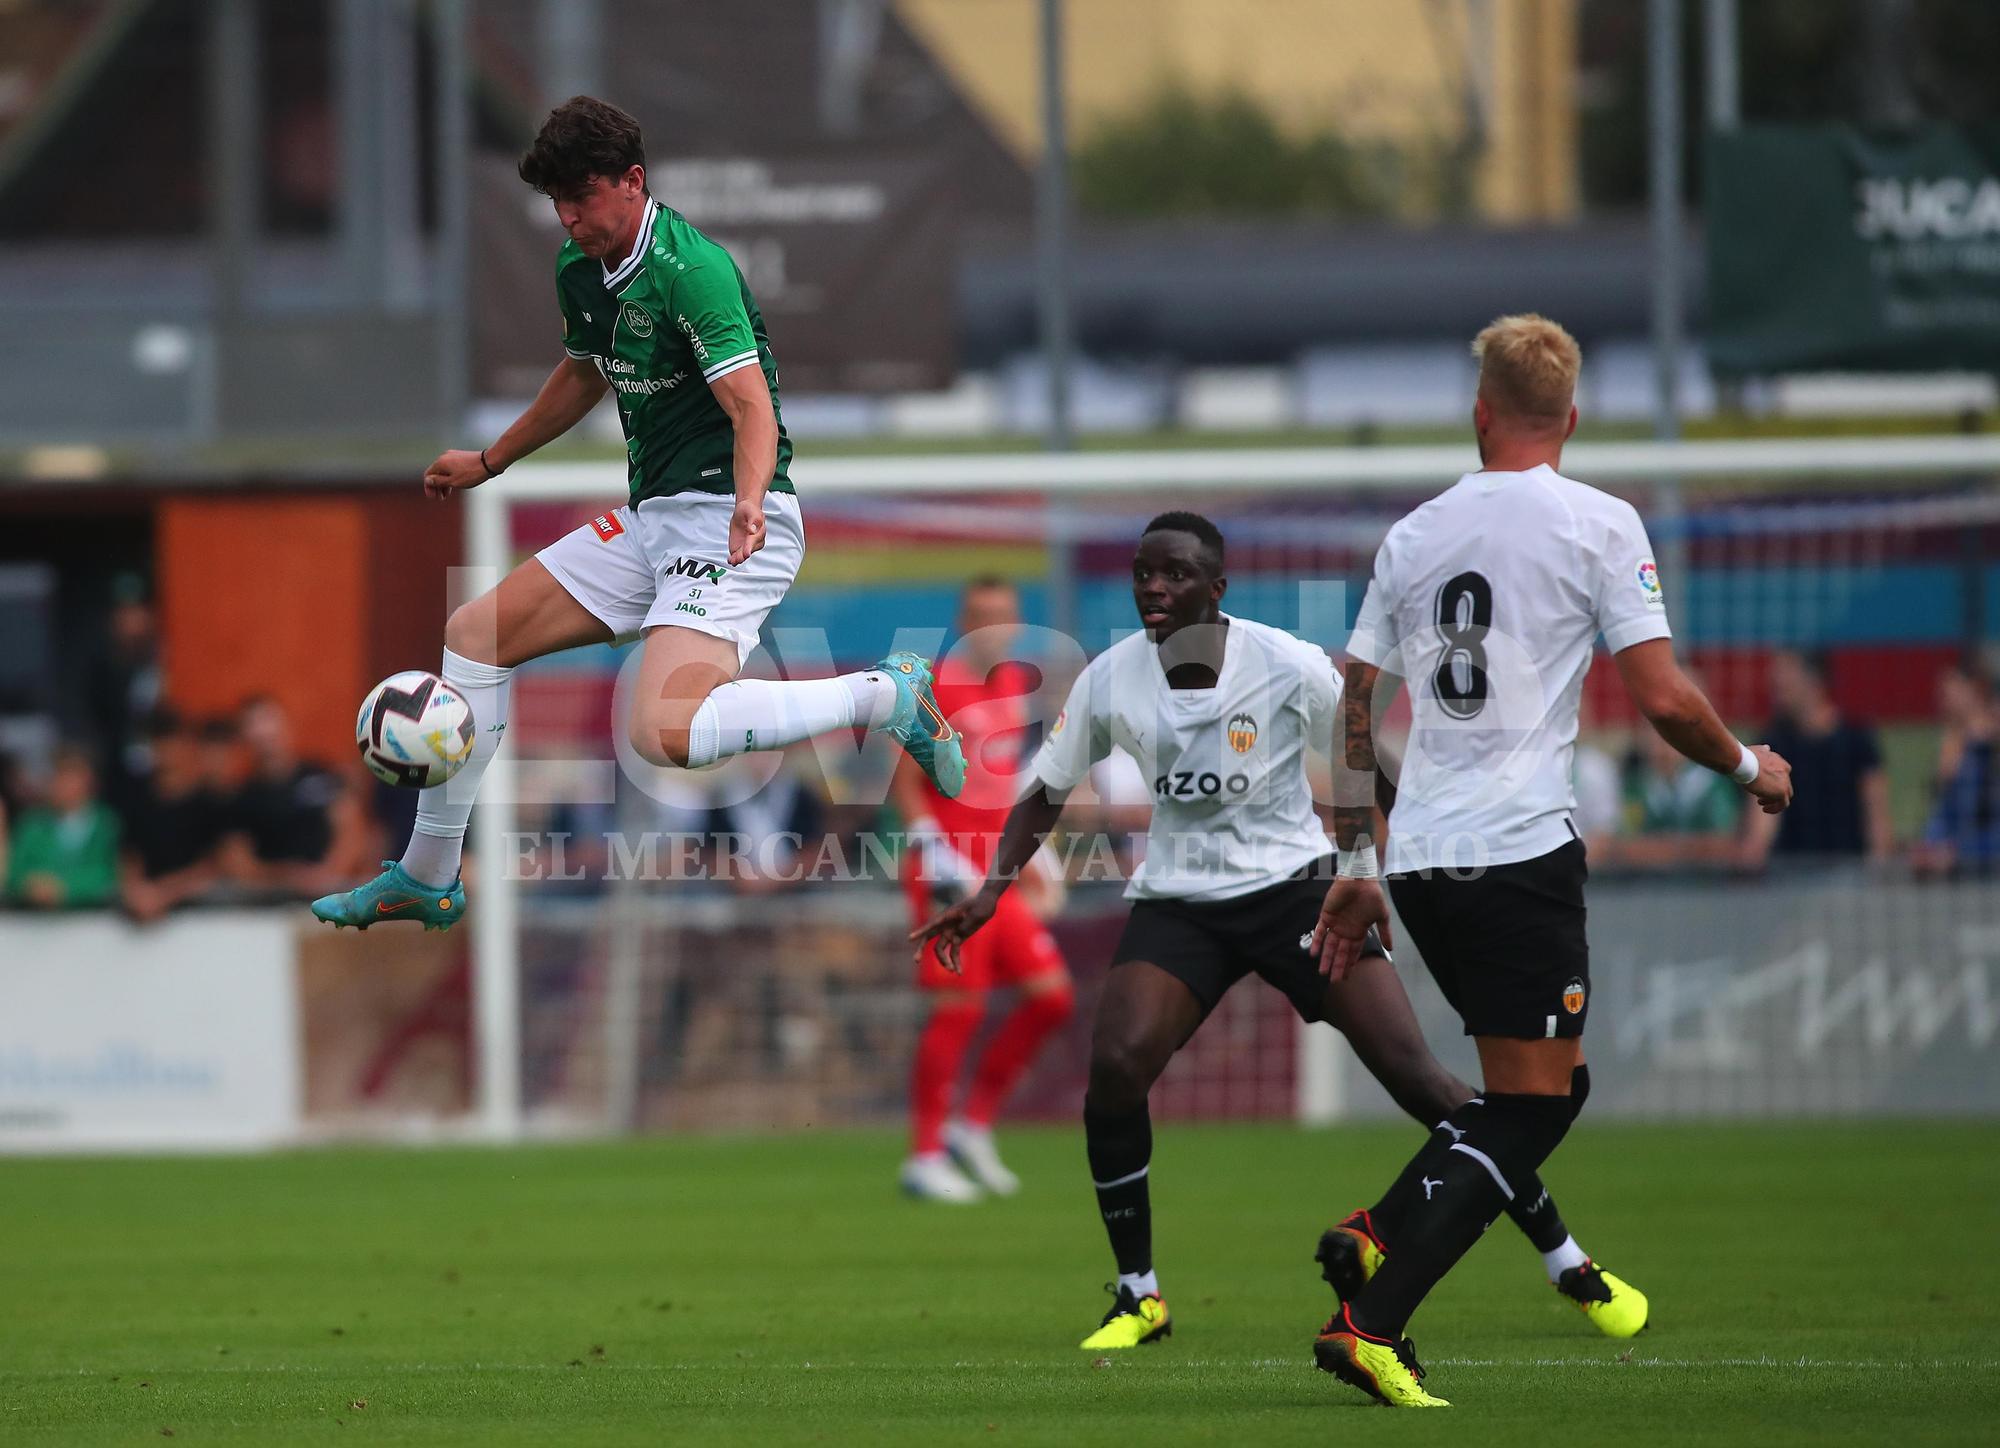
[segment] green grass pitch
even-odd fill
[[[1655,1326],[1632,1345],[1604,1340],[1548,1289],[1535,1256],[1503,1220],[1425,1306],[1412,1329],[1448,1413],[1390,1414],[1311,1369],[1308,1343],[1330,1300],[1309,1255],[1329,1215],[1373,1194],[1412,1143],[1407,1129],[1160,1128],[1154,1161],[1158,1264],[1177,1327],[1171,1342],[1103,1361],[1073,1347],[1102,1313],[1109,1266],[1075,1130],[1018,1130],[1002,1140],[1028,1184],[1021,1198],[972,1208],[917,1206],[892,1193],[900,1142],[886,1133],[632,1142],[507,1150],[322,1150],[246,1159],[0,1162],[0,1444],[196,1444],[1341,1444],[1991,1444],[2000,1430],[2000,1125],[1617,1127],[1584,1125],[1548,1175],[1581,1242],[1652,1295]]]

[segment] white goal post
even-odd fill
[[[898,496],[945,500],[1000,493],[1083,499],[1167,492],[1228,495],[1323,489],[1335,494],[1404,493],[1446,485],[1475,464],[1468,446],[1324,448],[860,456],[814,459],[808,447],[792,468],[803,498]],[[1708,479],[1781,482],[2000,476],[2000,436],[1970,435],[1652,442],[1578,442],[1565,450],[1565,471],[1595,484],[1656,489],[1656,505],[1672,507],[1678,485]],[[479,1119],[486,1135],[509,1140],[523,1131],[519,901],[504,876],[514,794],[514,767],[505,752],[490,768],[474,823],[478,906],[472,922]],[[465,555],[485,587],[513,560],[508,509],[522,502],[617,503],[626,491],[623,460],[528,463],[465,495]],[[1301,1052],[1299,1113],[1310,1120],[1338,1113],[1340,1102],[1331,1049],[1323,1042]]]

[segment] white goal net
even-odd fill
[[[1606,859],[1592,888],[1597,1106],[1638,1114],[1996,1109],[2000,907],[1966,846],[1942,869],[1925,849],[1951,787],[1939,749],[1953,725],[1940,683],[2000,634],[2000,440],[1977,438],[1574,445],[1565,468],[1636,503],[1658,548],[1679,643],[1728,720],[1752,736],[1773,713],[1773,659],[1797,651],[1880,751],[1892,852],[1776,858],[1761,868],[1716,837],[1669,863],[1616,842],[1646,829],[1649,760],[1609,667],[1593,671],[1584,720],[1590,774],[1578,791]],[[920,1010],[890,858],[898,823],[885,805],[892,746],[845,737],[688,776],[636,769],[618,759],[618,685],[630,647],[600,647],[537,662],[518,673],[510,742],[475,811],[474,947],[482,1112],[492,1131],[794,1126],[896,1120]],[[1021,588],[1026,660],[1044,669],[1042,719],[1052,718],[1075,664],[1133,628],[1127,565],[1145,519],[1172,506],[1210,515],[1229,540],[1229,611],[1292,629],[1339,655],[1378,540],[1401,513],[1472,465],[1464,448],[809,459],[795,468],[808,528],[808,559],[751,669],[814,676],[869,663],[894,646],[946,646],[961,585],[997,573]],[[1281,997],[1251,982],[1232,993],[1159,1087],[1162,1117],[1319,1119],[1388,1109],[1329,1031],[1299,1029]],[[474,585],[623,499],[621,466],[525,465],[468,497]],[[1085,1007],[1017,1094],[1018,1115],[1070,1117],[1080,1101],[1089,1005],[1122,916],[1115,881],[1076,879],[1056,924]],[[1398,958],[1435,1044],[1463,1065],[1457,1028],[1407,949]],[[1080,831],[1130,831],[1134,806],[1110,779],[1098,804],[1076,809]]]

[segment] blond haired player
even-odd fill
[[[1386,872],[1403,925],[1478,1048],[1485,1088],[1448,1117],[1368,1216],[1400,1224],[1369,1250],[1339,1227],[1321,1245],[1349,1255],[1341,1305],[1314,1344],[1318,1366],[1393,1406],[1445,1406],[1426,1390],[1404,1327],[1422,1299],[1522,1190],[1571,1127],[1589,1087],[1581,1040],[1591,994],[1584,903],[1585,849],[1572,822],[1571,766],[1582,684],[1600,633],[1635,705],[1684,756],[1735,780],[1768,814],[1784,810],[1792,795],[1789,765],[1766,747],[1740,744],[1674,660],[1659,575],[1643,525],[1631,505],[1559,473],[1563,446],[1575,429],[1579,347],[1560,325],[1534,314],[1499,318],[1473,344],[1481,368],[1473,418],[1482,466],[1398,522],[1383,541],[1349,647],[1343,703],[1345,742],[1334,813],[1340,867],[1314,935],[1323,971],[1337,981],[1361,958],[1371,929],[1388,939],[1389,913],[1378,876]],[[1377,763],[1371,713],[1383,678],[1411,681],[1412,725],[1392,814],[1388,859],[1379,866],[1369,833]],[[1623,1284],[1584,1260],[1570,1294],[1596,1315],[1617,1313]]]

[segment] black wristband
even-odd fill
[[[489,479],[497,478],[502,470],[495,470],[486,458],[486,449],[482,448],[479,452],[479,459]]]

